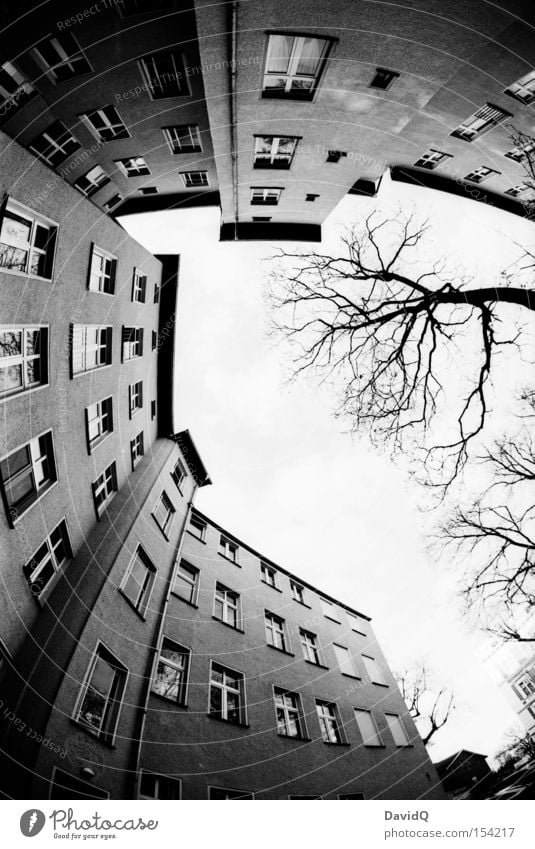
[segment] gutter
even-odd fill
[[[236,90],[237,80],[237,42],[238,12],[239,4],[238,0],[233,0],[232,7],[231,41],[230,106],[231,140],[232,177],[233,187],[234,217],[234,240],[237,240],[237,236],[239,217],[238,190],[238,151],[237,128],[237,94]]]

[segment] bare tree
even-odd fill
[[[396,679],[411,716],[415,722],[425,746],[429,745],[432,739],[436,734],[448,721],[455,706],[454,694],[446,686],[440,686],[437,690],[430,682],[430,674],[424,663],[419,663],[410,670],[396,674]]]
[[[520,734],[515,730],[510,730],[507,735],[507,742],[503,749],[495,755],[501,770],[508,766],[513,767],[520,759],[527,758],[532,761],[535,760],[535,739],[528,733],[524,734]]]
[[[522,165],[524,172],[524,185],[530,190],[528,195],[522,201],[528,217],[532,217],[535,213],[535,138],[520,130],[514,124],[510,123],[507,126],[509,132],[509,136],[513,145],[513,157]]]
[[[466,564],[462,592],[468,607],[479,611],[491,623],[487,629],[506,640],[535,642],[532,614],[535,610],[535,508],[533,496],[533,487],[535,480],[535,446],[531,432],[535,417],[535,392],[530,391],[523,394],[524,410],[524,426],[515,437],[503,437],[485,454],[483,461],[491,467],[492,482],[473,506],[468,509],[457,508],[443,528],[441,537],[456,549]]]
[[[341,256],[314,253],[295,254],[280,252],[285,264],[275,272],[271,295],[275,308],[276,330],[297,345],[294,375],[315,369],[323,379],[336,379],[342,387],[339,413],[348,416],[354,429],[366,428],[376,443],[388,443],[396,450],[406,448],[409,441],[421,460],[427,481],[445,489],[465,466],[472,441],[483,432],[489,413],[488,388],[495,357],[500,346],[516,344],[522,334],[518,327],[507,336],[501,323],[509,308],[513,317],[535,309],[535,289],[525,287],[512,272],[503,273],[496,285],[475,286],[472,277],[447,270],[446,261],[433,259],[425,238],[429,227],[411,218],[393,221],[372,212],[360,230],[352,230],[343,238]],[[447,438],[425,442],[432,421],[448,416]],[[451,397],[452,374],[455,379],[456,398]],[[457,377],[464,371],[464,381]]]

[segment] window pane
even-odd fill
[[[290,55],[294,38],[290,36],[276,35],[270,37],[269,52],[269,57],[266,70],[270,73],[286,73],[288,69]]]
[[[297,69],[297,74],[315,75],[318,70],[321,57],[326,41],[313,38],[305,38],[299,59]]]

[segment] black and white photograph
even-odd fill
[[[528,0],[202,0],[0,0],[0,798],[9,846],[89,839],[168,847],[187,837],[234,847],[238,835],[194,801],[274,801],[272,829],[247,805],[238,823],[264,847],[283,837],[318,847],[349,832],[363,846],[492,842],[528,849],[535,776],[535,6]],[[290,800],[361,802],[355,808],[298,807],[277,804]]]

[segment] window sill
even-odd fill
[[[101,371],[105,369],[111,368],[112,363],[106,363],[92,368],[72,373],[71,378],[74,379],[87,375],[91,375],[95,372]]]
[[[210,713],[206,714],[208,718],[217,722],[222,722],[232,727],[248,729],[251,726],[247,723],[240,722],[238,723],[228,720]]]
[[[202,543],[206,545],[206,540],[203,539],[188,529],[186,529],[186,532],[189,534],[194,538]]]
[[[92,739],[96,740],[100,743],[107,748],[115,750],[116,747],[113,741],[114,737],[109,741],[105,739],[96,731],[91,730],[89,727],[79,720],[71,717],[70,722],[80,730],[84,732],[89,735]]]
[[[277,735],[280,739],[289,740],[298,743],[305,743],[312,742],[312,739],[308,737],[294,736],[283,734],[278,733]]]
[[[164,538],[168,541],[170,540],[170,535],[162,528],[153,512],[151,515],[156,525],[162,534]],[[171,526],[172,528],[172,522],[171,524],[170,528]]]
[[[190,606],[196,609],[198,609],[198,604],[194,602],[190,601],[182,596],[178,593],[172,590],[171,591],[171,595]]]
[[[88,287],[87,288],[87,292],[93,294],[105,295],[109,297],[113,297],[115,296],[115,292],[106,292],[99,289],[92,289]]]
[[[231,563],[235,566],[241,568],[241,566],[239,562],[230,558],[226,555],[221,552],[218,552],[218,556],[219,556]]]
[[[355,628],[350,629],[355,633],[365,637],[367,636],[367,634]]]
[[[380,744],[372,744],[365,743],[361,744],[366,748],[375,749],[385,749],[386,745],[382,743]]]
[[[273,585],[262,579],[261,582],[262,583],[263,583],[271,589],[272,589],[281,593],[283,592],[281,589],[276,586]]]
[[[304,657],[304,662],[314,667],[327,670],[330,668],[320,663],[316,663],[305,658]]]
[[[48,388],[50,388],[50,384],[47,380],[47,382],[32,386],[9,394],[3,395],[0,398],[0,404],[29,394],[35,392]]]
[[[338,742],[327,741],[323,740],[323,744],[327,746],[340,747],[347,747],[347,748],[351,747],[351,743],[349,742],[344,741]]]
[[[343,624],[338,620],[331,616],[324,614],[324,618],[328,619],[328,620],[333,622],[339,625]]]
[[[10,269],[6,267],[1,267],[0,272],[3,273],[10,274],[15,276],[47,283],[52,283],[54,277],[44,277],[27,272],[23,272],[15,269]]]
[[[341,672],[341,675],[348,678],[355,680],[361,681],[362,680],[361,676],[354,674],[343,672]]]
[[[292,652],[269,643],[266,643],[267,647],[276,651],[283,654],[293,657],[295,657],[295,653]]]
[[[312,609],[311,605],[307,604],[306,602],[297,600],[298,599],[293,598],[292,600],[296,603],[300,604],[300,605],[309,609]]]
[[[136,407],[135,409],[131,410],[129,410],[129,419],[131,420],[135,418],[142,410],[144,408],[140,407]]]
[[[175,699],[165,696],[155,691],[151,687],[150,693],[151,697],[156,697],[154,698],[160,699],[169,704],[173,705],[173,707],[178,708],[182,710],[187,710],[187,704],[183,702],[180,702]]]
[[[33,501],[21,510],[14,507],[7,507],[6,512],[9,525],[13,529],[32,508],[51,490],[57,485],[58,481],[57,479],[48,486],[43,488],[42,490]]]
[[[214,615],[212,615],[212,619],[229,628],[232,630],[242,634],[245,632],[242,628],[234,626],[229,623],[225,622]]]
[[[371,683],[377,686],[383,687],[387,689],[389,688],[389,685],[385,683],[381,682],[377,682],[372,680]]]
[[[90,455],[102,444],[112,435],[113,431],[109,431],[102,437],[95,440],[91,443],[88,443],[88,454]]]

